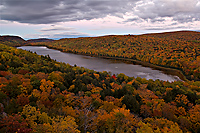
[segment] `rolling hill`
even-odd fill
[[[180,31],[176,32],[172,32],[151,34],[137,35],[117,35],[97,37],[75,38],[70,38],[62,39],[57,41],[40,43],[32,43],[29,45],[44,45],[50,48],[56,49],[60,50],[64,52],[69,52],[94,56],[107,57],[120,58],[127,59],[131,59],[144,62],[153,64],[159,66],[169,68],[173,68],[179,70],[190,80],[200,80],[200,32],[188,31]]]

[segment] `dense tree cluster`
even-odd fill
[[[43,56],[19,49],[0,44],[0,132],[7,132],[11,133],[20,132],[39,132],[37,133],[48,132],[96,132],[100,133],[105,132],[111,133],[115,132],[119,133],[130,132],[144,133],[148,132],[167,133],[200,132],[200,81],[188,81],[184,82],[180,81],[171,82],[155,80],[156,81],[139,78],[129,77],[123,74],[111,75],[107,72],[98,72],[81,67],[71,66],[68,64],[57,62],[49,58],[49,56]],[[119,36],[119,38],[139,38],[136,36]],[[110,37],[103,37],[102,41],[108,38],[115,38],[116,36]],[[84,46],[79,39],[73,39]],[[55,47],[63,41],[58,41]],[[80,38],[81,41],[86,38]],[[76,45],[71,45],[70,48]],[[98,40],[100,38],[93,38]]]
[[[128,59],[132,59],[149,63],[160,66],[174,68],[182,71],[185,76],[190,80],[200,80],[200,32],[184,31],[179,32],[174,32],[154,34],[136,35],[120,35],[122,36],[117,35],[98,37],[77,38],[69,39],[63,39],[56,41],[45,43],[32,43],[32,45],[44,45],[48,47],[60,50],[66,52],[70,52],[89,55],[105,57],[114,57]]]

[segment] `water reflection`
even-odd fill
[[[56,59],[56,61],[68,63],[71,65],[75,65],[83,67],[97,71],[101,71],[99,72],[106,71],[113,73],[111,74],[116,74],[123,73],[128,76],[133,77],[131,76],[155,80],[158,79],[166,81],[173,81],[180,80],[178,76],[170,75],[166,74],[161,71],[157,70],[153,70],[153,69],[148,67],[144,67],[140,65],[135,65],[123,62],[124,61],[117,60],[105,59],[96,57],[92,57],[88,56],[80,55],[69,53],[64,53],[57,50],[50,49],[46,47],[36,46],[21,46],[23,47],[18,47],[18,48],[26,50],[31,50],[29,51],[35,52],[40,55],[49,55],[52,59]]]

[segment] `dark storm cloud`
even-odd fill
[[[102,18],[108,15],[115,16],[123,18],[123,14],[127,13],[131,13],[133,19],[124,20],[124,22],[128,22],[141,20],[141,19],[152,22],[152,23],[157,22],[163,22],[166,17],[171,17],[174,21],[178,21],[180,23],[196,21],[200,21],[200,0],[139,0],[1,0],[0,6],[1,18],[3,20],[13,21],[17,21],[22,23],[43,24],[71,21],[84,20],[90,20],[96,18]]]
[[[174,18],[172,19],[181,23],[195,21],[193,20],[199,21],[200,19],[200,0],[160,0],[152,0],[149,2],[144,0],[144,1],[139,3],[135,8],[135,14],[139,15],[137,16],[145,20],[151,19],[152,20],[154,19],[155,21],[153,22],[158,21],[155,19],[159,18],[170,17]]]
[[[133,3],[134,4],[136,0],[128,0],[122,1],[112,0],[108,1],[108,0],[103,1],[83,0],[30,0],[32,1],[26,0],[2,0],[2,4],[3,6],[4,7],[0,8],[1,12],[1,19],[3,20],[16,21],[23,23],[44,24],[59,22],[71,21],[84,20],[82,19],[89,20],[90,20],[94,18],[99,18],[104,17],[108,15],[113,15],[117,16],[119,12],[120,13],[124,13],[129,9],[130,11],[131,7],[129,3]]]

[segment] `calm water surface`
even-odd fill
[[[40,55],[49,55],[51,58],[57,60],[55,61],[63,62],[67,63],[71,65],[75,65],[76,64],[78,66],[83,67],[97,71],[101,72],[103,71],[107,71],[113,73],[111,74],[116,74],[123,73],[128,76],[133,77],[139,77],[148,79],[152,79],[154,80],[158,79],[166,81],[173,81],[180,80],[178,76],[170,75],[168,75],[158,70],[153,70],[152,68],[146,67],[139,65],[128,64],[122,61],[118,60],[105,59],[96,57],[93,57],[68,53],[61,52],[57,50],[50,49],[46,47],[38,46],[21,46],[23,47],[18,47],[18,48],[26,50],[31,50],[29,51],[35,52]]]

